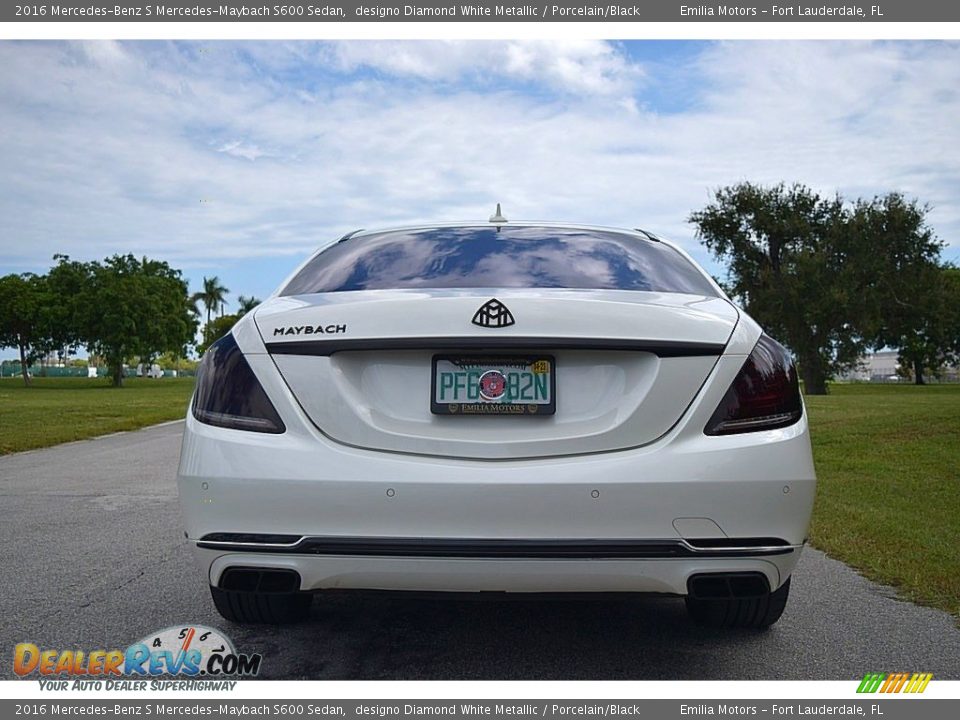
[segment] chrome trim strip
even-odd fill
[[[804,544],[735,545],[712,547],[698,546],[683,538],[655,540],[647,539],[558,539],[536,540],[393,538],[301,536],[293,543],[236,542],[228,540],[196,540],[198,548],[260,552],[278,552],[289,551],[297,554],[414,557],[445,557],[547,559],[587,559],[593,557],[650,559],[700,556],[733,557],[787,554],[803,548]]]
[[[685,539],[681,539],[680,543],[687,547],[690,551],[700,554],[711,554],[732,552],[739,553],[766,554],[779,554],[785,551],[791,551],[802,549],[805,543],[798,544],[766,545],[725,546],[713,548],[695,546]]]
[[[264,543],[242,542],[215,540],[206,540],[202,538],[196,542],[199,547],[220,547],[231,548],[235,547],[255,549],[291,549],[295,548],[308,538],[305,536],[301,536],[296,542],[283,544],[281,543]]]

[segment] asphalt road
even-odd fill
[[[288,628],[232,626],[216,614],[199,569],[194,566],[180,528],[176,498],[175,475],[182,427],[179,423],[0,458],[0,578],[0,658],[0,678],[12,678],[12,649],[17,642],[31,641],[44,648],[75,649],[122,648],[155,630],[182,623],[200,623],[223,629],[241,652],[263,653],[262,677],[281,679],[860,679],[865,672],[921,671],[960,680],[960,630],[950,615],[897,600],[892,590],[864,580],[848,567],[816,551],[806,550],[794,578],[791,600],[781,621],[767,632],[724,632],[701,629],[688,622],[681,602],[669,598],[585,601],[510,601],[428,600],[355,594],[315,600],[310,621]]]

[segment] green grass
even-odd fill
[[[832,385],[830,396],[806,397],[819,484],[810,538],[815,546],[863,572],[867,577],[897,587],[903,597],[960,615],[960,385],[909,386],[865,385]]]
[[[0,379],[0,455],[43,447],[125,430],[129,430],[184,417],[194,383],[194,378],[165,378],[159,379],[125,378],[123,388],[111,388],[106,379],[66,378],[33,378],[32,387],[25,387],[20,377]]]

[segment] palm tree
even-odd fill
[[[262,301],[254,296],[249,296],[239,295],[237,299],[238,307],[237,315],[241,317],[252,310]]]
[[[199,320],[201,313],[197,303],[202,301],[202,293],[194,293],[187,298],[187,306],[188,312],[195,316]]]
[[[206,310],[206,323],[209,324],[211,319],[211,313],[219,309],[221,316],[226,302],[225,298],[227,293],[229,293],[229,289],[220,284],[219,278],[216,276],[209,278],[203,277],[203,290],[194,294],[193,299],[202,303]]]

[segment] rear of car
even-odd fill
[[[780,617],[807,529],[815,484],[806,419],[790,355],[726,298],[710,277],[679,249],[646,233],[598,227],[499,224],[440,226],[355,234],[315,255],[273,296],[206,352],[186,426],[178,478],[184,521],[221,613],[230,620],[278,622],[303,616],[315,591],[350,589],[470,592],[652,592],[684,596],[693,618],[710,624],[764,627]]]

